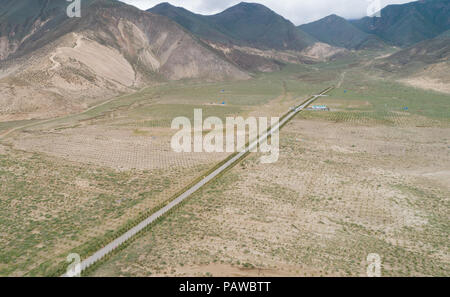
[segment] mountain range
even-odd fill
[[[193,13],[181,7],[176,7],[168,3],[162,3],[148,10],[148,12],[165,16],[177,23],[209,45],[220,51],[231,62],[240,66],[244,69],[250,71],[270,71],[279,70],[283,63],[312,63],[332,58],[337,55],[342,54],[343,50],[335,48],[325,43],[321,43],[315,38],[298,28],[291,22],[268,8],[260,4],[242,2],[214,15],[202,15]]]
[[[344,47],[350,49],[379,48],[387,44],[395,46],[406,47],[437,36],[450,29],[450,1],[446,0],[427,0],[398,5],[390,5],[381,10],[380,17],[367,17],[357,20],[350,21],[335,15],[332,15],[311,23],[299,26],[300,29],[306,32],[320,41],[336,46]]]
[[[367,17],[350,22],[364,32],[376,35],[385,41],[394,45],[403,47],[412,45],[422,41],[436,37],[446,31],[450,29],[450,1],[446,0],[423,0],[399,5],[390,5],[381,10],[381,17]]]
[[[82,18],[68,18],[65,12],[66,0],[22,0],[16,1],[2,0],[0,15],[2,22],[1,53],[3,60],[0,69],[0,114],[18,117],[23,113],[28,117],[47,117],[83,109],[99,98],[105,98],[125,92],[129,92],[162,79],[176,80],[190,78],[209,80],[236,79],[246,79],[250,77],[247,73],[228,61],[218,52],[199,40],[165,17],[148,13],[118,1],[108,0],[83,1]]]
[[[68,18],[66,14],[67,0],[0,0],[0,119],[13,119],[54,116],[84,109],[98,100],[124,93],[164,80],[197,79],[206,80],[249,79],[254,72],[278,71],[287,63],[313,63],[337,59],[351,54],[350,50],[373,49],[382,49],[388,46],[397,46],[405,48],[403,52],[381,61],[378,67],[390,72],[399,67],[409,68],[413,59],[423,60],[427,68],[437,63],[444,68],[439,47],[448,48],[447,34],[449,27],[449,0],[429,0],[388,6],[381,11],[381,18],[365,18],[349,21],[334,14],[312,23],[298,26],[263,5],[243,2],[231,7],[220,13],[208,16],[193,13],[183,8],[164,3],[144,11],[115,0],[82,0],[82,18]],[[416,55],[424,51],[425,55]]]
[[[317,21],[296,27],[290,22],[264,6],[258,4],[242,2],[218,14],[206,16],[193,13],[183,8],[173,6],[168,3],[162,3],[148,10],[153,13],[163,15],[173,20],[200,38],[215,42],[230,43],[264,49],[289,50],[303,50],[318,41],[334,46],[350,49],[367,49],[382,48],[386,44],[403,47],[409,46],[422,41],[433,38],[450,29],[450,0],[423,0],[400,5],[389,5],[380,11],[381,17],[366,17],[356,20],[347,20],[336,15],[331,15]]]
[[[450,78],[449,74],[450,68],[450,30],[449,30],[432,39],[423,41],[419,43],[399,51],[385,58],[380,60],[375,63],[376,67],[383,70],[388,73],[392,73],[406,83],[423,88],[438,90],[445,92],[450,93]]]

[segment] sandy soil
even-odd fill
[[[413,78],[403,79],[399,81],[401,82],[410,85],[414,87],[430,90],[432,90],[445,93],[450,94],[450,84],[448,83],[443,82],[440,80],[427,77],[415,77]]]
[[[135,73],[132,67],[126,59],[117,51],[85,38],[81,35],[74,33],[74,37],[76,45],[73,47],[58,47],[49,59],[53,64],[49,71],[53,71],[61,67],[61,63],[57,61],[60,59],[67,62],[63,63],[68,65],[68,60],[75,59],[81,63],[89,66],[90,69],[99,76],[129,87],[133,85],[135,81]]]
[[[369,253],[378,253],[382,257],[383,275],[446,275],[450,266],[448,244],[448,214],[450,186],[446,178],[450,166],[449,139],[441,137],[450,133],[449,128],[418,128],[413,125],[400,127],[384,126],[364,126],[347,123],[334,123],[296,119],[281,132],[281,156],[279,162],[269,165],[260,164],[257,155],[253,155],[209,187],[191,199],[184,206],[126,249],[115,256],[97,270],[95,276],[148,276],[177,275],[255,276],[260,274],[273,276],[294,275],[321,276],[366,275],[366,258]]]
[[[219,161],[225,158],[227,154],[177,153],[172,150],[170,144],[174,131],[170,129],[158,128],[152,128],[136,130],[132,129],[123,129],[105,126],[90,126],[82,128],[74,128],[57,131],[32,132],[24,133],[15,141],[15,147],[22,150],[45,153],[52,156],[64,158],[68,160],[108,167],[118,170],[124,170],[137,169],[141,170],[183,168]]]

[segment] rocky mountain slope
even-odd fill
[[[68,3],[61,1],[37,0],[0,0],[0,60],[6,59],[10,55],[15,53],[20,47],[24,43],[28,40],[56,27],[65,20],[64,12]]]
[[[279,70],[284,63],[312,63],[332,58],[337,54],[342,54],[344,51],[319,42],[308,34],[304,32],[289,21],[263,5],[252,3],[242,2],[218,14],[205,16],[193,13],[183,8],[173,6],[168,3],[162,3],[147,11],[165,16],[176,22],[211,46],[222,52],[228,60],[250,71],[272,71]]]
[[[154,81],[164,79],[176,80],[188,78],[196,78],[208,80],[235,79],[248,79],[249,75],[236,66],[225,60],[220,53],[187,32],[166,17],[148,13],[114,0],[95,0],[83,2],[82,17],[70,19],[65,14],[66,0],[15,0],[14,3],[8,0],[0,0],[5,2],[8,6],[1,6],[2,34],[1,38],[7,41],[3,51],[0,72],[0,117],[12,119],[49,116],[83,109],[93,101],[133,90]],[[20,7],[29,5],[32,1],[34,6],[29,11],[21,12]],[[18,19],[17,13],[22,13]]]
[[[433,39],[424,41],[415,45],[395,53],[394,54],[375,63],[376,67],[398,76],[402,81],[414,86],[442,91],[450,93],[450,62],[450,30]]]
[[[302,50],[315,43],[316,40],[304,32],[295,27],[292,23],[265,6],[260,4],[242,2],[233,6],[218,14],[207,16],[195,14],[183,8],[173,6],[168,3],[163,3],[156,6],[148,11],[169,17],[196,35],[204,39],[223,43],[227,42],[231,42],[236,45],[253,47],[265,50],[269,49],[284,50]]]

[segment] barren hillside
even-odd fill
[[[450,68],[450,30],[436,37],[436,38],[419,43],[413,46],[400,51],[376,63],[377,67],[400,77],[401,81],[410,85],[417,87],[434,90],[442,92],[450,93],[450,81],[448,75]]]
[[[226,61],[214,50],[186,32],[175,23],[164,17],[145,12],[116,1],[98,0],[84,6],[82,18],[61,18],[62,9],[53,9],[51,14],[46,14],[38,17],[32,16],[25,19],[25,23],[34,22],[28,38],[19,41],[10,34],[2,37],[3,43],[0,43],[1,55],[4,59],[1,64],[0,73],[1,96],[0,103],[0,119],[16,119],[36,117],[46,117],[83,109],[97,100],[104,100],[111,96],[130,91],[150,83],[168,79],[173,80],[198,78],[210,80],[237,79],[248,79],[248,75],[237,67]],[[57,20],[61,20],[50,30],[37,29]],[[61,3],[66,1],[56,0]],[[42,3],[43,7],[48,4]]]

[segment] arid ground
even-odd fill
[[[449,228],[448,221],[450,189],[450,129],[447,115],[442,117],[425,104],[416,111],[406,111],[400,106],[392,106],[382,110],[374,100],[387,100],[396,97],[406,106],[414,103],[412,97],[403,97],[402,92],[409,92],[402,86],[385,82],[386,87],[382,92],[383,99],[376,98],[376,91],[362,81],[355,86],[352,81],[344,81],[341,88],[336,89],[329,98],[320,99],[317,104],[326,104],[331,108],[330,112],[307,112],[300,115],[281,132],[281,158],[277,163],[269,165],[259,163],[257,155],[251,155],[246,160],[196,195],[184,205],[124,250],[115,255],[92,274],[96,276],[291,276],[366,276],[367,258],[370,253],[378,253],[382,260],[382,273],[386,276],[448,276],[450,262],[448,244]],[[433,93],[433,100],[445,99],[447,103],[440,101],[448,109],[448,96]],[[372,82],[383,87],[383,81]],[[413,90],[427,96],[422,91]]]
[[[261,164],[257,154],[251,154],[241,163],[201,190],[126,247],[98,265],[90,274],[96,276],[203,275],[226,276],[318,276],[365,275],[369,252],[381,255],[384,275],[401,276],[446,276],[450,270],[449,247],[450,147],[449,94],[410,87],[370,68],[375,53],[363,52],[342,60],[312,65],[288,65],[280,72],[260,74],[245,82],[205,83],[190,80],[157,85],[133,94],[114,98],[83,113],[42,122],[35,120],[0,123],[0,135],[17,128],[0,141],[0,223],[0,275],[55,275],[70,251],[85,257],[107,243],[139,216],[167,201],[178,191],[226,157],[228,154],[177,154],[170,149],[170,140],[175,131],[170,129],[172,119],[178,116],[193,117],[193,108],[202,108],[205,116],[280,116],[309,96],[331,85],[338,86],[328,97],[321,98],[314,104],[326,104],[331,110],[322,112],[305,111],[282,129],[281,136],[280,160],[272,165]]]

